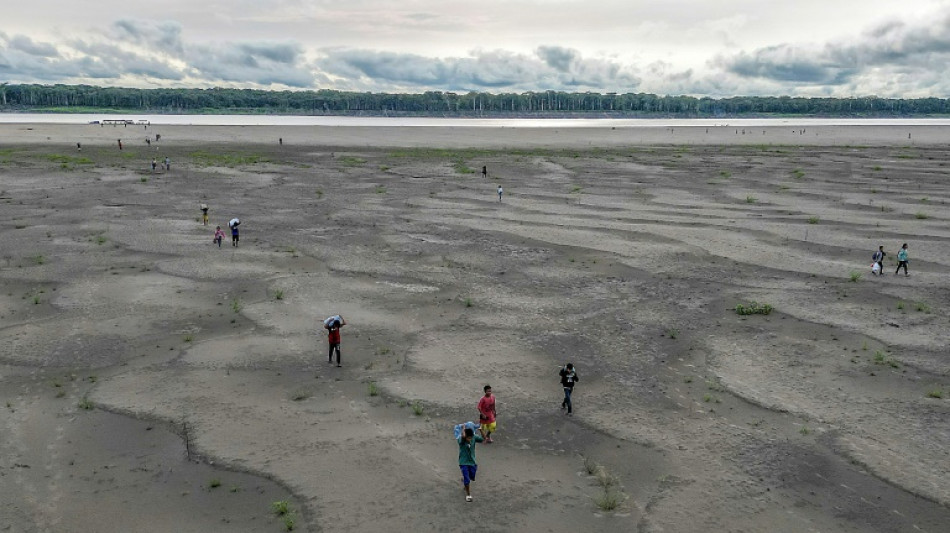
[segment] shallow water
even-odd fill
[[[125,119],[137,122],[142,121],[157,125],[250,126],[331,126],[354,127],[435,127],[552,128],[601,128],[607,126],[617,128],[716,126],[732,127],[807,126],[950,126],[950,118],[870,118],[866,119],[844,118],[795,118],[695,119],[671,118],[639,119],[600,118],[497,118],[489,119],[467,118],[407,117],[304,116],[282,115],[179,115],[145,114],[112,115],[106,114],[0,113],[0,123],[86,124],[106,119]]]

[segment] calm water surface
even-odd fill
[[[648,127],[730,126],[739,127],[797,126],[950,126],[950,118],[921,119],[917,118],[875,119],[825,118],[797,118],[777,119],[773,118],[727,119],[624,119],[602,118],[558,119],[534,119],[514,118],[510,119],[381,117],[301,116],[275,115],[160,115],[138,114],[121,115],[101,114],[66,114],[0,113],[0,123],[86,124],[105,119],[126,119],[136,121],[147,121],[152,124],[162,125],[243,126],[330,126],[353,127],[480,127],[507,128],[592,128],[613,127],[617,128]]]

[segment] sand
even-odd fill
[[[287,527],[271,503],[288,501],[298,531],[360,531],[394,527],[408,531],[942,531],[950,521],[950,376],[948,310],[950,127],[884,127],[732,128],[515,129],[112,126],[0,125],[0,499],[0,531],[281,531]],[[472,504],[464,501],[451,426],[477,417],[474,407],[486,382],[496,391],[500,418],[495,443],[478,445],[479,471]],[[343,314],[343,368],[327,364],[323,317]],[[570,360],[579,369],[573,417],[560,410],[559,367]],[[240,247],[212,245],[214,226],[242,219]],[[894,276],[896,251],[909,242],[910,276]],[[738,315],[734,306],[755,301],[772,305],[772,314]],[[871,253],[884,244],[886,276],[870,275]],[[150,159],[169,156],[172,169],[151,172]],[[210,205],[211,227],[201,225],[199,204]],[[619,503],[605,511],[605,493]]]

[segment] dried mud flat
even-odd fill
[[[155,126],[134,135],[162,133],[161,144],[125,139],[121,153],[113,143],[134,129],[41,125],[0,125],[0,476],[0,531],[281,531],[287,524],[270,510],[273,501],[290,501],[298,531],[358,531],[396,527],[409,531],[448,531],[471,527],[494,531],[943,531],[950,522],[950,361],[947,357],[950,169],[947,127],[898,131],[885,128],[780,128],[742,135],[729,129],[546,130],[333,128],[212,128]],[[471,418],[483,384],[493,385],[501,412],[496,444],[479,446],[480,470],[471,505],[462,496],[450,426]],[[334,312],[344,314],[343,367],[329,366],[319,320]],[[571,360],[580,372],[573,418],[561,413],[558,366]],[[211,245],[212,229],[237,215],[242,221],[241,247]],[[870,276],[870,254],[882,243],[888,253],[885,277]],[[894,276],[896,250],[910,243],[910,277]],[[734,307],[755,301],[773,306],[771,314],[738,315]],[[172,170],[152,173],[149,161],[168,155]],[[210,205],[211,227],[200,225],[199,203]]]

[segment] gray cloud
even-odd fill
[[[183,55],[184,49],[182,38],[182,26],[178,22],[170,21],[156,22],[124,19],[115,22],[112,26],[112,35],[118,40],[137,44],[179,56]]]
[[[201,79],[254,83],[262,85],[279,84],[295,87],[312,87],[315,77],[314,72],[305,64],[302,47],[298,43],[288,42],[240,42],[211,45],[200,45],[187,48],[185,57],[194,76]]]
[[[36,42],[29,37],[22,35],[16,35],[9,40],[9,47],[33,56],[42,57],[56,57],[60,54],[52,44]]]
[[[635,88],[640,80],[628,69],[616,62],[600,59],[584,59],[577,50],[549,46],[538,48],[534,56],[498,50],[489,51],[475,50],[467,57],[436,58],[417,55],[357,49],[324,50],[324,57],[317,62],[317,66],[330,75],[351,80],[354,86],[394,85],[411,90],[437,89],[458,90],[480,90],[493,89],[520,90],[589,88],[593,90],[605,90],[616,88],[627,90]]]
[[[829,43],[819,47],[784,44],[761,48],[751,52],[741,52],[729,58],[718,58],[712,64],[742,78],[751,78],[811,86],[850,87],[867,86],[869,73],[876,72],[879,78],[883,72],[888,72],[883,79],[891,78],[892,73],[913,74],[917,76],[903,77],[903,83],[911,84],[904,89],[911,89],[915,79],[924,81],[934,69],[943,70],[950,58],[950,16],[946,16],[915,25],[894,21],[872,28],[853,41]],[[892,86],[891,91],[899,90]]]

